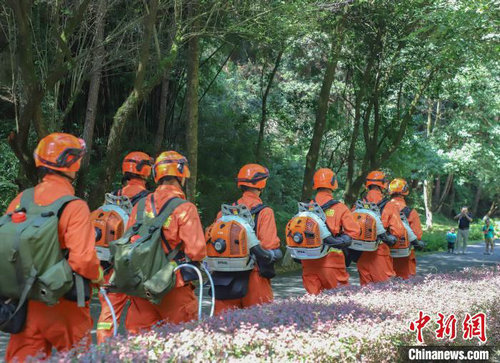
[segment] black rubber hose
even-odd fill
[[[282,258],[284,256],[283,255],[280,249],[270,250],[263,249],[261,245],[258,245],[251,248],[250,251],[256,258],[265,262],[266,263],[273,263]]]
[[[380,239],[390,247],[394,246],[396,244],[397,240],[398,239],[394,236],[386,232],[378,236]]]
[[[352,238],[349,236],[345,234],[341,234],[341,235],[335,237],[333,236],[326,237],[323,241],[326,245],[336,248],[343,248],[348,247],[350,246],[352,242]]]

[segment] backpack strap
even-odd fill
[[[384,208],[389,201],[389,199],[385,198],[383,199],[378,203],[377,204],[378,208],[379,206],[380,212],[382,212]]]
[[[407,217],[405,218],[409,218],[409,216],[411,213],[412,209],[410,207],[406,206],[400,211]]]
[[[260,203],[262,204],[259,204],[250,209],[250,212],[251,214],[254,218],[254,228],[255,232],[257,232],[258,218],[260,213],[263,209],[268,208],[268,206],[264,204]]]
[[[140,201],[138,200],[140,200],[145,197],[149,195],[151,193],[147,190],[143,190],[135,195],[131,198],[130,197],[130,201],[133,207],[134,206]]]
[[[20,207],[26,209],[26,212],[30,206],[31,207],[34,203],[34,188],[30,188],[23,191],[23,192],[21,196],[20,203]]]
[[[182,204],[187,203],[187,200],[181,199],[183,198],[173,197],[166,202],[163,206],[158,214],[155,218],[152,225],[157,228],[161,228],[165,222],[173,212],[176,208]],[[167,249],[169,253],[167,257],[170,261],[174,259],[177,255],[180,250],[180,242],[173,250],[170,246],[162,231],[160,234],[160,236]],[[168,257],[172,254],[171,258]],[[151,199],[153,203],[153,198],[151,198]]]
[[[59,217],[63,209],[69,202],[81,199],[72,195],[67,195],[57,199],[50,204],[46,206],[40,206],[47,210],[43,213],[49,213],[51,212]],[[34,198],[34,188],[29,188],[22,193],[20,202],[20,206],[28,211],[31,207],[35,205]]]
[[[169,199],[163,206],[158,214],[155,218],[152,224],[152,226],[159,228],[164,224],[167,219],[177,207],[188,202],[187,200],[180,198],[176,197],[172,197],[174,198]]]
[[[146,198],[143,198],[139,200],[137,208],[136,219],[136,224],[141,224],[144,220],[145,208],[146,202]]]
[[[332,199],[320,206],[321,207],[323,211],[325,211],[330,208],[339,203],[340,203],[340,201]]]

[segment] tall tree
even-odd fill
[[[193,19],[192,28],[192,35],[188,41],[187,68],[186,103],[186,137],[187,155],[190,165],[191,176],[188,180],[187,189],[187,197],[193,202],[196,198],[196,191],[198,164],[198,109],[199,69],[199,36],[197,35],[199,24],[198,14],[199,8],[198,0],[193,0],[189,8],[189,17]]]
[[[306,162],[302,190],[302,200],[310,199],[312,192],[312,182],[314,173],[317,165],[321,143],[324,133],[326,123],[326,119],[329,107],[330,92],[336,72],[337,64],[339,60],[343,37],[343,26],[342,21],[339,21],[331,37],[330,50],[320,92],[318,99],[315,124],[314,125],[313,134],[308,152],[306,158]]]
[[[77,183],[76,193],[82,197],[86,183],[88,170],[89,170],[90,156],[93,145],[95,122],[96,122],[97,104],[102,74],[102,69],[105,56],[105,50],[103,42],[104,38],[104,30],[107,7],[107,0],[98,0],[94,10],[96,19],[95,24],[95,35],[94,39],[95,45],[94,57],[92,63],[90,80],[83,134],[83,138],[86,143],[88,152],[83,159]]]
[[[263,145],[265,127],[267,122],[267,112],[268,114],[267,103],[268,97],[277,71],[281,61],[284,50],[279,50],[273,67],[269,75],[268,74],[265,90],[262,95],[261,113],[261,117],[259,129],[259,133],[255,153],[257,162],[260,162],[262,155],[262,143]],[[263,71],[264,73],[265,66],[263,66]]]

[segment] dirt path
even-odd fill
[[[485,265],[491,265],[500,264],[500,240],[496,240],[495,254],[491,255],[484,255],[484,243],[480,243],[469,245],[465,255],[456,255],[443,252],[422,255],[417,257],[417,273],[420,275],[432,273],[455,271],[467,267],[477,267]],[[281,299],[304,295],[305,291],[302,285],[301,272],[297,271],[279,276],[273,279],[273,289],[276,299]],[[350,283],[354,285],[359,285],[359,279],[355,264],[348,268],[350,276]],[[2,361],[8,339],[6,334],[0,333],[0,361]],[[93,302],[91,309],[94,320],[96,322],[99,312],[99,308],[98,303]]]

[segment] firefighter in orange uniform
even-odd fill
[[[271,254],[278,250],[280,246],[280,242],[277,232],[276,224],[273,210],[263,204],[260,196],[266,185],[269,174],[268,169],[258,164],[247,164],[240,169],[237,178],[237,185],[243,192],[243,196],[235,203],[244,205],[250,210],[258,211],[254,216],[256,234],[262,248]],[[218,280],[218,274],[215,274],[214,278],[216,285],[215,291],[216,295],[215,314],[219,314],[228,309],[232,309],[243,308],[258,304],[273,302],[273,293],[270,278],[274,277],[274,271],[273,262],[270,264],[260,263],[258,258],[257,263],[254,269],[250,273],[246,280],[241,282],[248,285],[246,294],[240,298],[227,298],[221,299],[217,298],[217,294],[224,290],[224,286],[217,286]],[[235,276],[225,276],[230,280]],[[217,219],[223,215],[219,212]]]
[[[56,305],[50,306],[38,301],[28,301],[28,311],[24,330],[19,333],[11,335],[7,348],[5,359],[9,361],[16,359],[21,362],[29,356],[35,356],[40,353],[49,356],[54,348],[60,351],[68,350],[86,338],[89,344],[91,340],[90,332],[92,324],[88,302],[82,307],[78,307],[77,302],[61,298]],[[75,193],[72,184],[80,167],[81,159],[86,151],[84,141],[72,135],[63,133],[54,133],[47,136],[40,141],[34,153],[35,163],[41,176],[41,182],[34,188],[34,202],[39,205],[46,206],[64,196],[71,196]],[[73,271],[86,278],[100,284],[104,282],[103,275],[94,247],[94,232],[89,220],[90,212],[88,205],[82,200],[74,200],[66,204],[59,218],[58,231],[61,249],[66,250],[68,262]],[[6,212],[12,212],[18,208],[21,198],[22,192],[10,204]]]
[[[338,236],[344,234],[352,238],[357,238],[359,234],[359,226],[353,218],[351,212],[345,204],[334,200],[332,192],[338,188],[338,184],[335,173],[331,169],[324,168],[316,171],[313,181],[313,189],[317,191],[314,201],[320,206],[322,206],[326,216],[326,223],[328,228],[333,236]],[[320,259],[306,260],[302,260],[303,274],[302,276],[304,288],[311,294],[319,294],[322,290],[336,288],[339,284],[348,285],[349,274],[346,270],[345,257],[341,248],[331,248],[328,254]]]
[[[127,196],[133,206],[142,198],[149,194],[146,188],[146,182],[150,175],[153,162],[152,158],[148,154],[141,152],[130,152],[124,159],[122,164],[123,182],[124,186],[120,189],[112,193],[117,196]],[[103,296],[99,295],[101,306],[101,310],[97,326],[97,344],[102,343],[113,334],[113,321],[110,309]],[[117,321],[119,321],[124,308],[128,299],[127,295],[119,293],[107,293],[115,311]],[[105,277],[106,283],[108,283],[113,270],[108,266],[104,266],[107,267]]]
[[[399,215],[399,211],[395,206],[387,204],[384,198],[383,192],[387,187],[385,173],[378,171],[373,171],[368,174],[365,185],[368,191],[364,199],[369,202],[379,204],[381,211],[381,220],[386,230],[393,236],[398,237],[403,236],[406,232]],[[369,283],[385,281],[396,275],[393,266],[392,258],[390,255],[390,246],[385,242],[380,244],[377,250],[373,252],[363,251],[357,262],[357,267],[359,272],[361,285],[365,285]]]
[[[198,304],[194,292],[194,287],[191,282],[185,281],[181,272],[176,271],[176,287],[166,294],[160,304],[156,305],[141,297],[129,297],[131,303],[126,320],[126,327],[129,332],[135,334],[142,330],[150,329],[154,325],[161,322],[166,322],[175,324],[192,320],[196,318]],[[180,251],[174,260],[179,263],[188,259],[194,262],[201,262],[206,257],[206,248],[203,230],[196,206],[191,203],[184,203],[174,210],[163,226],[164,248],[166,254],[181,244]],[[168,151],[160,154],[153,165],[153,174],[155,182],[158,186],[154,192],[147,197],[145,208],[145,214],[157,215],[167,201],[174,197],[186,199],[183,189],[187,178],[191,177],[187,159],[175,151]],[[129,228],[135,223],[137,216],[137,204],[132,213],[128,224]]]
[[[391,196],[390,204],[394,204],[397,210],[405,215],[408,221],[410,227],[416,236],[418,241],[421,240],[423,233],[419,215],[416,210],[407,206],[405,198],[409,193],[409,188],[407,182],[403,179],[398,178],[391,181],[389,188],[389,193]],[[399,258],[393,258],[393,264],[396,275],[406,279],[416,274],[416,258],[414,249],[412,245],[410,256]]]

